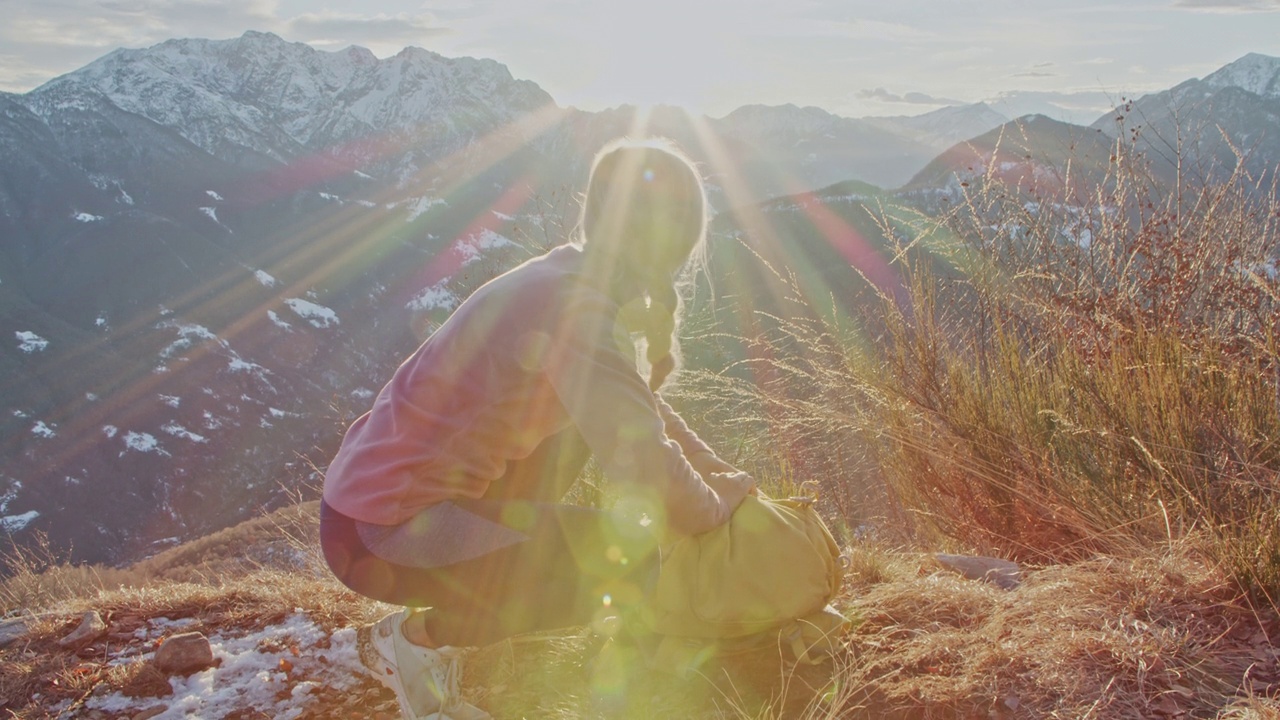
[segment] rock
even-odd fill
[[[214,666],[214,658],[209,640],[200,632],[189,632],[172,636],[164,640],[155,653],[154,662],[163,673],[186,675]]]
[[[0,622],[0,649],[6,648],[25,637],[29,631],[29,627],[26,620],[22,618],[15,618]]]
[[[68,635],[57,641],[60,646],[70,649],[79,649],[107,635],[108,627],[99,614],[95,611],[90,611],[83,614],[80,625]]]
[[[1017,563],[993,557],[935,554],[935,558],[944,568],[957,573],[969,579],[985,581],[1007,590],[1011,590],[1019,586],[1021,581],[1021,569]]]

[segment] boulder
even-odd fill
[[[179,674],[185,675],[212,667],[215,663],[210,642],[201,632],[189,632],[172,636],[164,640],[155,653],[154,662],[157,668],[169,675]]]
[[[993,557],[952,555],[948,554],[935,554],[935,559],[946,569],[959,574],[969,579],[985,581],[1007,590],[1015,589],[1021,582],[1021,568],[1017,563]]]
[[[107,625],[97,611],[89,611],[83,614],[81,622],[77,628],[69,634],[58,641],[59,645],[65,648],[75,650],[90,644],[106,635],[108,631]]]

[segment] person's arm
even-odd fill
[[[739,469],[719,458],[709,445],[692,430],[683,419],[659,394],[655,393],[655,402],[663,421],[666,434],[679,445],[693,468],[704,477],[716,473],[740,473]]]
[[[669,529],[688,535],[701,533],[725,522],[752,487],[743,477],[728,475],[701,476],[690,463],[679,440],[671,438],[655,397],[636,369],[634,359],[626,357],[613,341],[613,309],[606,299],[586,292],[565,308],[543,368],[555,392],[610,479],[652,491],[654,498],[665,510]]]

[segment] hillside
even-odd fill
[[[467,659],[465,695],[498,718],[667,717],[710,718],[910,718],[1181,717],[1266,718],[1280,712],[1267,698],[1280,689],[1280,653],[1269,641],[1280,629],[1275,613],[1256,614],[1227,591],[1220,576],[1183,549],[1171,548],[1135,558],[1100,557],[1079,564],[1024,569],[1021,585],[1009,590],[947,572],[929,555],[891,551],[870,541],[847,546],[851,561],[839,606],[858,620],[835,664],[797,668],[781,666],[772,646],[704,669],[704,676],[684,679],[646,667],[580,629],[528,637],[475,651]],[[388,610],[343,590],[316,561],[314,503],[286,509],[171,550],[126,569],[92,574],[64,566],[21,574],[0,585],[1,611],[27,628],[17,633],[12,619],[0,624],[0,710],[23,720],[58,718],[398,718],[394,697],[359,669],[352,628]],[[210,638],[216,667],[167,677],[154,666],[155,648],[168,637],[192,631]],[[103,637],[74,650],[58,646],[87,611],[97,611],[108,626]],[[12,603],[24,591],[21,611]]]

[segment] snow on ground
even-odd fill
[[[37,421],[31,430],[32,433],[40,437],[47,438],[52,438],[56,436],[56,431],[51,427],[42,421]]]
[[[119,454],[122,456],[129,450],[145,453],[152,453],[164,456],[170,456],[170,454],[161,448],[157,439],[152,434],[129,431],[124,437],[123,441],[127,449]]]
[[[216,208],[212,207],[200,207],[199,210],[206,215],[215,222],[218,222],[218,220],[216,212]]]
[[[24,529],[33,521],[39,517],[40,513],[36,511],[29,511],[29,512],[17,515],[0,517],[0,530],[12,534],[20,531]]]
[[[118,427],[111,425],[104,425],[103,430],[104,434],[109,438],[115,438],[119,431]]]
[[[410,202],[408,221],[412,221],[416,219],[427,212],[436,205],[449,205],[446,201],[438,198],[422,197]]]
[[[277,283],[277,279],[265,271],[258,269],[260,270],[255,270],[255,277],[260,284],[267,288],[274,287]]]
[[[205,437],[190,431],[176,423],[170,423],[160,428],[162,431],[173,436],[186,439],[198,443],[206,443],[209,441]]]
[[[284,301],[296,315],[304,319],[316,328],[328,328],[341,323],[337,314],[331,309],[300,298],[289,298]]]
[[[162,394],[157,395],[164,404],[172,408],[178,408],[182,402],[180,397]]]
[[[447,281],[443,281],[422,291],[405,305],[408,310],[431,310],[438,309],[451,310],[457,307],[460,301],[458,297],[446,287]]]
[[[9,505],[17,496],[22,487],[22,482],[13,480],[8,491],[0,495],[0,513],[7,511]]]
[[[165,321],[157,326],[163,329],[176,329],[180,337],[159,353],[162,358],[171,358],[175,353],[186,350],[194,345],[196,340],[220,341],[217,335],[207,328],[197,324],[185,324],[173,321]]]
[[[281,319],[275,311],[268,310],[267,313],[270,320],[278,327],[288,330],[292,330],[292,325]]]
[[[177,720],[242,716],[247,709],[262,717],[290,720],[306,716],[318,700],[313,694],[319,689],[353,690],[359,685],[360,665],[355,644],[355,629],[345,628],[330,635],[297,610],[280,624],[236,637],[233,632],[212,634],[209,638],[217,666],[185,677],[170,677],[173,694],[163,698],[131,698],[119,693],[91,697],[85,704],[86,709],[127,716],[156,708],[164,708],[153,720]],[[117,665],[148,661],[155,653],[138,653],[138,646],[152,647],[147,641],[185,630],[182,626],[160,617],[138,633],[141,642],[124,647],[110,662]]]
[[[73,218],[79,222],[85,223],[89,223],[98,221],[102,221],[105,217],[85,212],[73,212]]]
[[[211,190],[207,190],[206,193],[211,198],[216,201],[222,201],[225,199],[220,195],[215,191]]]
[[[30,331],[16,331],[15,334],[19,341],[18,349],[25,353],[29,354],[45,350],[49,343],[47,340]]]
[[[463,257],[462,262],[464,266],[480,260],[484,251],[514,245],[511,240],[489,229],[484,229],[479,232],[462,239],[455,244],[455,250]]]

